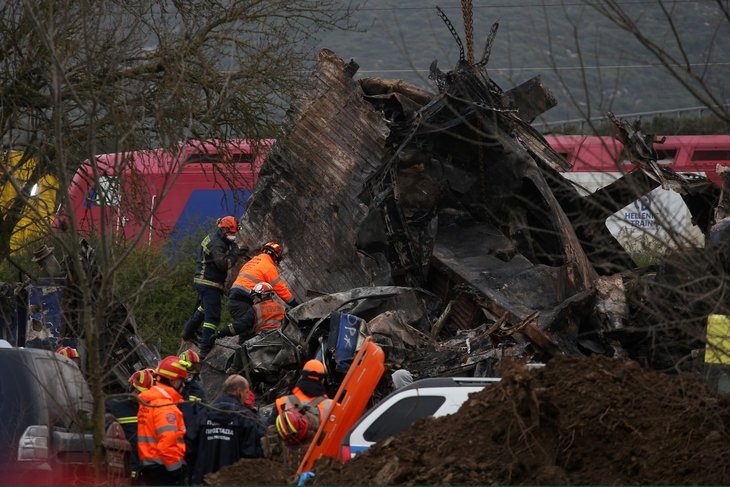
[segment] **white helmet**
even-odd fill
[[[254,287],[252,291],[252,295],[257,296],[264,298],[270,296],[273,292],[273,288],[270,283],[264,282],[258,282]]]

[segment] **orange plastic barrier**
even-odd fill
[[[350,429],[360,418],[385,370],[384,361],[384,352],[377,344],[373,343],[371,337],[367,337],[364,341],[335,396],[333,403],[327,412],[297,470],[297,474],[310,470],[316,460],[324,456],[337,458],[340,444]]]

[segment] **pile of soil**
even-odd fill
[[[512,365],[503,370],[503,381],[472,396],[455,415],[421,420],[406,431],[375,446],[344,465],[330,459],[322,459],[315,464],[315,485],[443,485],[528,484],[532,485],[681,484],[726,484],[730,474],[727,459],[730,454],[730,397],[714,394],[705,384],[693,377],[668,376],[642,367],[636,362],[596,356],[589,358],[555,358],[545,368],[528,370]],[[286,469],[282,478],[270,468],[265,472],[270,478],[239,465],[219,473],[220,484],[281,484],[280,479],[293,480],[292,470]]]
[[[296,485],[296,473],[297,466],[287,467],[277,462],[266,459],[242,459],[235,463],[223,468],[217,472],[205,475],[205,482],[210,485]]]

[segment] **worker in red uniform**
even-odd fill
[[[138,453],[140,464],[139,480],[145,485],[184,485],[186,476],[185,452],[186,448],[184,439],[185,431],[183,416],[177,404],[183,400],[179,392],[187,375],[187,368],[178,356],[168,356],[161,360],[156,370],[157,383],[148,390],[139,394],[140,404],[138,415]]]
[[[253,307],[254,302],[252,292],[257,283],[269,283],[276,294],[289,306],[297,306],[297,301],[288,287],[279,274],[277,266],[283,254],[283,249],[280,244],[274,241],[270,241],[263,245],[260,253],[244,264],[231,288],[229,295],[229,309],[233,322],[233,329],[243,334],[240,341],[245,340],[246,334],[253,335],[252,325],[254,316]]]
[[[212,345],[210,337],[217,329],[220,323],[221,315],[221,303],[228,272],[238,258],[238,248],[235,242],[238,229],[238,221],[232,216],[225,216],[217,220],[217,231],[205,237],[198,248],[197,267],[193,281],[195,289],[198,295],[198,308],[185,324],[182,334],[182,341],[192,341],[202,324],[200,344],[200,354],[202,358],[206,356]]]

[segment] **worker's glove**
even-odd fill
[[[211,338],[212,342],[220,338],[228,337],[237,335],[234,328],[232,323],[223,327],[214,334]]]

